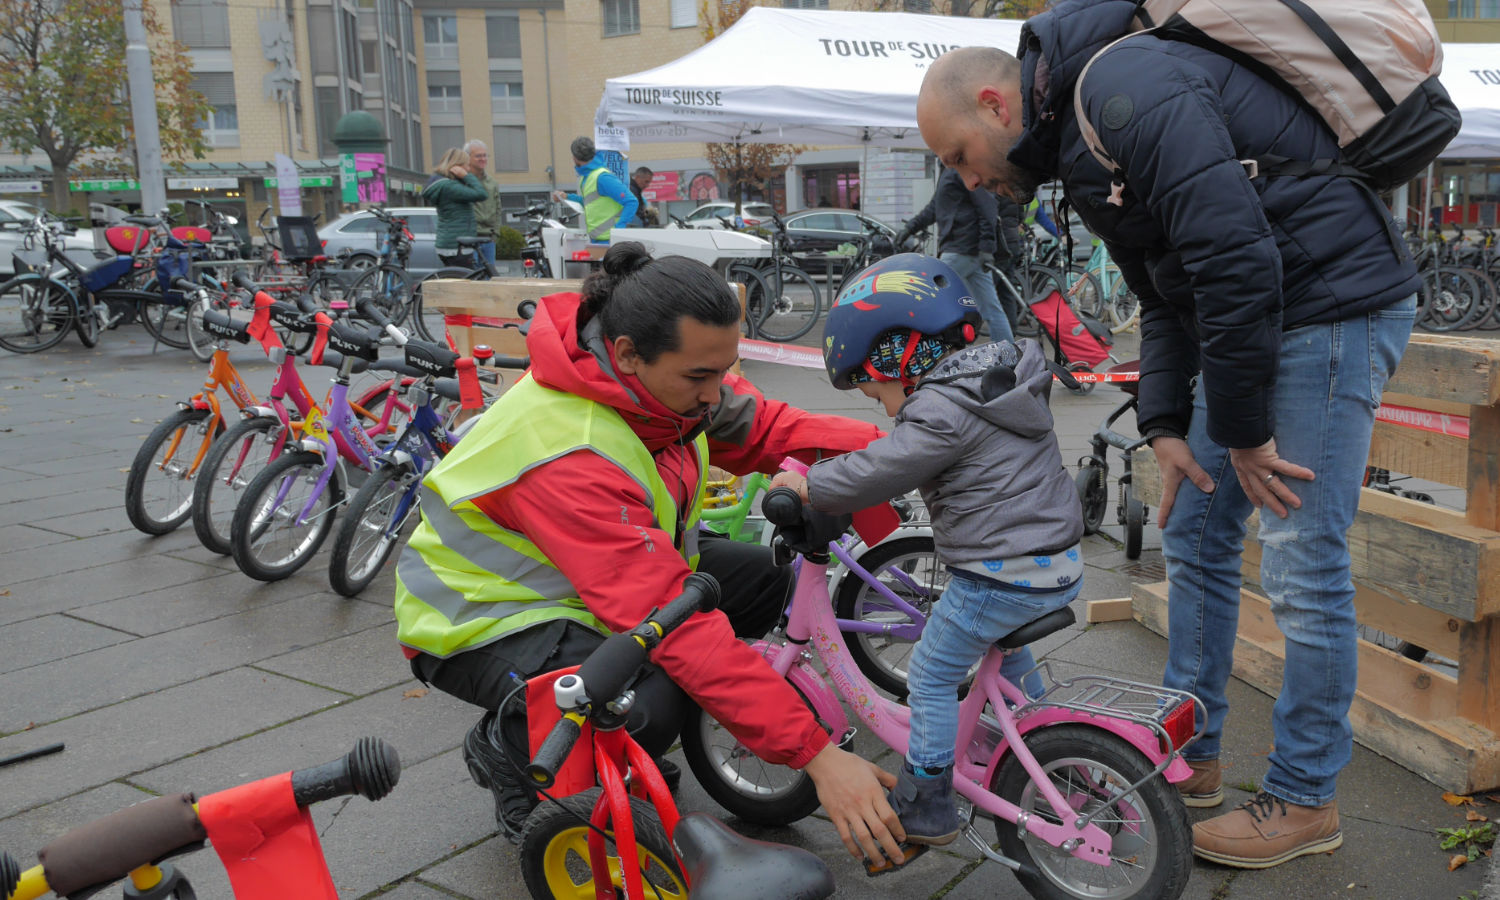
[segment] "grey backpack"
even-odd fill
[[[1242,161],[1250,177],[1337,174],[1362,178],[1378,191],[1401,185],[1423,170],[1458,133],[1462,117],[1438,78],[1442,63],[1442,47],[1424,0],[1138,0],[1132,31],[1119,40],[1148,31],[1159,37],[1192,43],[1223,54],[1283,85],[1320,116],[1337,137],[1342,159],[1296,160],[1273,156]],[[1082,134],[1093,155],[1115,176],[1111,202],[1119,204],[1124,173],[1102,148],[1097,132],[1084,113],[1081,98],[1082,83],[1095,59],[1120,41],[1114,41],[1089,60],[1075,84],[1075,108]]]

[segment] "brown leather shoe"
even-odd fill
[[[1303,855],[1331,851],[1341,846],[1342,840],[1336,801],[1317,807],[1297,806],[1263,791],[1254,798],[1229,813],[1193,825],[1193,852],[1201,858],[1225,865],[1243,868],[1269,868]]]
[[[1202,760],[1186,760],[1193,773],[1187,780],[1177,783],[1176,787],[1182,798],[1184,805],[1191,808],[1210,808],[1219,806],[1223,803],[1222,771],[1218,758]]]

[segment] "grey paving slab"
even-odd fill
[[[415,682],[359,699],[342,698],[339,704],[272,729],[248,735],[187,758],[173,760],[157,768],[136,774],[131,781],[156,791],[174,790],[173,785],[190,784],[200,791],[221,790],[242,781],[263,777],[283,770],[320,764],[348,752],[361,736],[375,736],[387,741],[399,754],[404,766],[414,766],[458,748],[469,728],[480,718],[478,709],[434,690],[421,697],[405,697],[407,691],[421,686]],[[490,795],[467,782],[482,800]],[[461,760],[455,771],[469,778]]]
[[[0,630],[0,673],[21,669],[134,639],[134,635],[63,615],[51,615],[13,624]]]
[[[45,476],[68,476],[108,468],[116,468],[119,455],[116,450],[106,447],[85,448],[77,444],[58,448],[62,452],[54,452],[54,448],[49,448],[46,457],[32,461],[11,459],[7,468],[26,473]]]
[[[223,573],[220,567],[154,555],[135,558],[60,573],[8,586],[10,595],[6,604],[0,607],[0,625],[72,608],[84,603],[114,599],[140,592],[189,583]],[[5,580],[4,567],[0,565],[0,584]],[[71,555],[70,547],[58,555]]]
[[[100,490],[63,494],[15,502],[6,511],[8,521],[28,523],[61,516],[92,511],[123,509],[125,474],[118,474],[114,489],[106,488]]]
[[[102,489],[118,488],[123,505],[123,488],[128,471],[129,459],[121,463],[118,456],[113,459],[116,465],[78,474],[65,479],[21,473],[11,469],[0,470],[0,503],[15,503],[20,501],[62,496],[82,492],[98,492]],[[20,516],[5,510],[3,522],[12,523],[20,521]]]
[[[450,900],[456,895],[448,891],[441,891],[418,881],[412,881],[399,884],[391,890],[378,892],[378,896],[384,900]]]
[[[243,668],[217,674],[28,731],[0,738],[0,757],[61,741],[67,745],[64,752],[33,760],[16,769],[0,771],[0,819],[183,757],[339,702],[344,696],[265,672]]]
[[[1113,622],[1093,625],[1078,633],[1074,638],[1048,651],[1047,657],[1054,660],[1073,663],[1094,672],[1110,672],[1141,681],[1160,683],[1166,641],[1133,622]]]
[[[356,695],[362,695],[395,685],[416,687],[420,684],[413,677],[409,662],[400,651],[395,635],[394,615],[379,626],[286,654],[266,659],[256,665],[261,668],[322,686]]]
[[[3,555],[6,553],[27,550],[55,542],[58,537],[56,533],[28,525],[12,524],[0,526],[0,566],[3,566]]]
[[[326,581],[312,576],[291,578],[274,584],[266,584],[250,579],[236,569],[231,572],[218,572],[186,583],[152,591],[147,591],[72,609],[70,614],[80,618],[143,635],[155,634],[241,613],[253,608],[303,598],[326,591]],[[192,561],[201,565],[210,564],[209,553],[201,551],[201,558]]]
[[[80,538],[109,533],[132,533],[136,532],[122,506],[117,506],[53,517],[41,518],[32,521],[34,526],[67,536]]]
[[[56,541],[55,552],[32,553],[14,552],[0,556],[0,580],[14,584],[57,574],[124,560],[152,553],[151,541],[143,535],[103,535],[84,539]],[[23,503],[6,507],[7,517]],[[10,521],[30,521],[17,518]]]
[[[0,732],[14,731],[30,722],[47,722],[119,702],[125,699],[247,664],[306,645],[307,641],[368,628],[385,621],[378,610],[366,604],[338,604],[293,600],[157,635],[145,637],[0,676]],[[72,688],[61,692],[54,688],[63,678],[72,683]]]

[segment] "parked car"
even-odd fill
[[[14,273],[13,254],[23,249],[23,228],[40,214],[51,220],[56,220],[57,216],[32,204],[18,201],[0,200],[0,278],[10,278]],[[93,232],[86,227],[65,237],[63,247],[70,257],[86,267],[93,265],[97,260]],[[30,253],[39,264],[45,257],[45,250],[37,245]]]
[[[323,253],[332,259],[345,249],[372,255],[378,252],[380,240],[384,234],[386,226],[369,211],[359,211],[344,215],[319,229],[318,234],[323,243]],[[389,212],[406,220],[408,229],[414,237],[407,267],[412,276],[421,277],[441,267],[435,248],[436,210],[429,207],[390,207]]]
[[[804,269],[811,274],[822,274],[828,267],[822,256],[865,235],[874,234],[873,252],[877,258],[892,254],[896,229],[877,219],[855,210],[832,208],[814,208],[788,214],[784,219],[794,252],[798,255]]]
[[[736,203],[729,201],[713,201],[699,206],[685,217],[683,221],[691,228],[724,229],[724,220],[734,223]],[[741,205],[744,226],[752,228],[762,225],[769,225],[774,211],[769,204],[761,202],[746,202]]]

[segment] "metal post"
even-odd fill
[[[124,22],[128,86],[137,157],[137,175],[140,186],[143,213],[154,214],[167,206],[153,74],[142,10],[143,0],[124,0]]]

